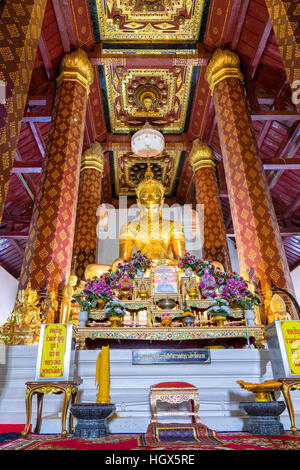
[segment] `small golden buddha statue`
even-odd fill
[[[147,299],[149,297],[149,293],[146,288],[145,284],[142,282],[141,284],[138,292],[139,296],[142,300]]]
[[[58,294],[56,290],[52,290],[50,291],[49,291],[47,296],[45,300],[41,303],[41,308],[43,311],[46,323],[55,323],[56,315],[58,308],[58,299],[57,301]]]
[[[59,323],[69,323],[72,317],[72,301],[78,279],[76,275],[72,274],[69,279],[67,284],[64,290],[60,308]]]
[[[287,321],[291,320],[291,316],[290,315],[287,311],[286,305],[284,300],[280,295],[276,294],[274,294],[271,300],[270,304],[270,308],[274,315],[274,319],[277,320],[283,320]]]

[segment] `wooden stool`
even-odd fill
[[[192,423],[201,423],[198,413],[200,404],[198,392],[197,388],[190,384],[185,382],[162,382],[151,387],[150,392],[150,403],[152,416],[151,419],[151,423],[157,423],[157,416],[170,416],[174,415],[183,416],[190,416],[192,420]],[[190,402],[191,406],[191,411],[165,412],[157,412],[157,402],[159,401],[174,404],[179,404],[185,402]]]
[[[26,395],[25,399],[26,405],[26,425],[24,431],[21,433],[23,438],[28,435],[31,421],[32,401],[33,394],[37,394],[37,420],[34,432],[38,434],[40,431],[42,416],[42,412],[43,398],[44,394],[59,394],[63,393],[64,397],[62,409],[61,426],[61,436],[64,437],[67,433],[65,426],[67,411],[71,397],[71,404],[75,403],[78,390],[77,384],[71,381],[59,382],[49,381],[39,382],[26,382]],[[73,434],[73,419],[70,413],[69,420],[69,432]]]
[[[286,378],[279,378],[278,381],[282,383],[282,387],[281,389],[284,396],[290,419],[291,423],[291,430],[293,434],[297,435],[297,430],[295,416],[294,409],[290,393],[291,390],[300,390],[300,379]]]

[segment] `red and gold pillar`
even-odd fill
[[[293,92],[297,94],[294,104],[296,105],[299,115],[300,113],[300,92],[298,91],[300,87],[300,82],[296,83],[295,82],[300,80],[300,7],[299,0],[265,0],[268,10],[283,62],[286,72],[288,80]]]
[[[231,271],[231,264],[226,232],[217,181],[215,160],[213,152],[209,145],[196,139],[193,144],[189,157],[195,176],[195,180],[197,203],[204,206],[204,228],[203,251],[203,258],[221,263],[226,271]]]
[[[32,289],[39,290],[61,289],[70,275],[78,192],[80,167],[86,110],[89,88],[93,81],[93,69],[85,52],[80,49],[64,57],[60,66],[60,74],[57,80],[57,88],[50,130],[47,142],[47,149],[38,193],[36,198],[20,279],[19,289],[26,287],[30,279]]]
[[[0,74],[0,93],[1,97],[0,104],[0,219],[2,219],[3,211],[13,164],[26,102],[39,39],[47,0],[2,0],[0,4],[0,59],[1,63]]]
[[[207,67],[206,78],[212,91],[224,164],[225,173],[236,241],[241,271],[253,271],[260,281],[263,290],[269,287],[272,281],[277,286],[293,292],[293,286],[276,217],[262,164],[259,157],[255,138],[247,108],[239,59],[237,55],[227,50],[217,49]]]
[[[79,279],[84,279],[85,268],[90,264],[96,263],[97,243],[97,235],[96,231],[98,219],[97,216],[97,210],[101,202],[101,185],[104,163],[103,152],[100,143],[96,142],[83,153],[81,164],[76,221],[73,252],[73,256],[75,268],[75,272]]]

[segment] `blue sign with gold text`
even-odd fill
[[[143,364],[162,364],[166,363],[169,364],[171,363],[176,364],[185,363],[193,364],[208,364],[211,362],[210,355],[210,350],[206,349],[187,349],[173,350],[167,349],[169,350],[136,350],[132,352],[132,365]]]

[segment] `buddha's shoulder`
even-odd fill
[[[176,221],[171,221],[171,224],[173,225],[171,225],[174,231],[180,231],[178,232],[182,231],[183,233],[183,226],[180,222]]]

